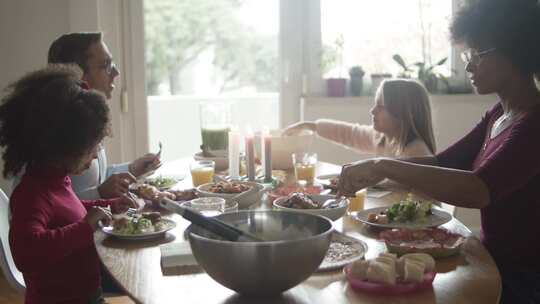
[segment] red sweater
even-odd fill
[[[512,271],[524,271],[540,273],[540,234],[538,230],[538,224],[540,220],[540,106],[536,106],[532,111],[514,121],[510,126],[497,136],[490,140],[490,135],[493,124],[503,113],[502,106],[498,103],[471,132],[445,151],[437,155],[437,160],[441,166],[474,171],[476,175],[484,181],[488,188],[490,196],[490,204],[481,210],[482,241],[501,270]]]
[[[95,294],[100,284],[100,262],[95,248],[92,227],[83,220],[87,212],[86,208],[93,206],[109,206],[111,200],[85,201],[80,201],[74,193],[71,187],[71,180],[66,174],[54,169],[40,169],[32,168],[27,171],[21,182],[15,189],[10,199],[10,207],[12,214],[9,236],[11,249],[16,266],[22,272],[26,285],[26,303],[86,303],[91,295]]]

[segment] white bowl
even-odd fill
[[[238,212],[238,203],[234,201],[226,201],[225,204],[225,208],[223,213]],[[187,208],[193,208],[191,204],[191,201],[184,201],[186,202],[182,202],[180,205]]]
[[[223,171],[227,169],[228,169],[229,163],[228,156],[205,157],[202,154],[202,152],[199,152],[194,155],[194,159],[197,160],[211,160],[215,162],[215,170],[218,171]]]
[[[245,192],[239,193],[234,193],[230,194],[224,193],[214,193],[208,191],[209,187],[216,183],[209,183],[201,185],[196,188],[201,197],[220,197],[226,199],[230,199],[240,194],[243,194],[241,198],[237,200],[239,210],[240,209],[246,209],[255,203],[259,202],[263,193],[264,186],[258,183],[254,182],[238,181],[237,183],[243,184],[248,186],[251,188]],[[250,193],[244,193],[248,191]]]
[[[273,130],[271,133],[271,142],[272,164],[273,169],[281,170],[285,170],[293,168],[292,159],[292,153],[311,152],[311,148],[313,141],[315,135],[311,132],[307,132],[300,135],[292,136],[281,136],[281,130]],[[259,152],[260,150],[259,144],[261,139],[255,139],[256,148]],[[261,135],[254,135],[257,138]]]
[[[345,202],[334,208],[314,209],[305,209],[289,208],[281,205],[283,202],[287,200],[288,197],[281,197],[274,200],[273,205],[275,209],[284,210],[293,212],[310,213],[308,214],[320,215],[328,218],[333,221],[337,220],[346,214],[349,203],[349,199],[343,201]],[[313,200],[320,203],[324,203],[326,200],[335,198],[335,195],[309,195]]]

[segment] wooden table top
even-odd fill
[[[285,292],[277,298],[261,299],[245,298],[219,284],[205,273],[182,275],[163,275],[160,263],[160,252],[159,245],[170,242],[184,242],[183,231],[190,223],[174,213],[171,218],[177,222],[177,227],[169,232],[165,238],[145,241],[127,241],[108,237],[98,230],[95,235],[95,242],[98,253],[103,263],[115,279],[126,291],[131,298],[138,303],[158,304],[177,303],[366,303],[498,303],[501,287],[500,275],[492,258],[477,238],[471,236],[470,231],[455,218],[443,226],[451,231],[468,236],[459,255],[438,260],[436,265],[437,275],[433,283],[433,289],[401,297],[375,296],[356,292],[350,288],[342,271],[316,273],[299,285]],[[384,243],[378,240],[376,234],[361,223],[348,216],[334,222],[335,229],[362,240],[368,244],[367,259],[376,257],[381,252],[386,251]],[[404,192],[395,192],[380,199],[367,198],[365,207],[370,208],[388,205],[405,196]],[[184,160],[169,164],[166,172],[188,172],[188,162]],[[339,166],[323,163],[318,167],[318,174],[326,174],[340,172]],[[188,188],[191,184],[189,173],[182,185]]]

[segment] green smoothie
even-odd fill
[[[227,127],[225,128],[201,128],[202,142],[203,146],[209,151],[218,150],[228,150],[228,134],[231,128]]]

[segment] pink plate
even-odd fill
[[[399,282],[394,285],[391,285],[379,283],[375,283],[357,279],[352,277],[350,270],[353,264],[350,264],[344,268],[345,275],[351,287],[356,291],[364,292],[373,294],[384,295],[402,295],[406,294],[420,291],[432,288],[432,284],[436,274],[435,272],[429,272],[424,274],[424,281],[417,283],[407,283]]]

